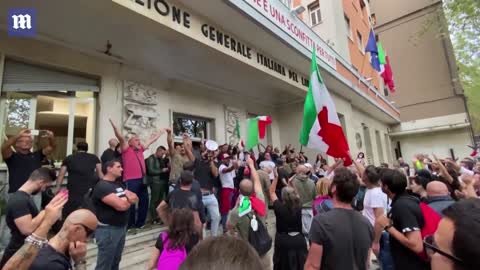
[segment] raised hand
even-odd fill
[[[62,210],[64,206],[68,200],[68,192],[67,190],[63,190],[57,194],[49,203],[45,208],[45,213],[44,222],[47,222],[52,225],[59,219],[60,219],[62,212]]]

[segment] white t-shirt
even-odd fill
[[[223,170],[228,168],[228,166],[221,164],[219,168],[219,174],[221,183],[223,188],[234,188],[234,183],[235,171],[233,170],[229,172],[225,173],[222,173]]]
[[[372,225],[373,226],[375,222],[375,214],[373,209],[376,208],[383,208],[384,210],[384,215],[386,215],[388,210],[388,204],[387,195],[382,191],[381,187],[374,187],[376,188],[368,189],[366,191],[363,204],[364,204],[363,215],[369,220]]]
[[[272,170],[270,174],[269,175],[270,180],[273,180],[274,178],[274,174],[273,170],[274,170],[276,166],[274,162],[270,160],[265,160],[259,163],[261,169],[268,167]]]

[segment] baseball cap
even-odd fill
[[[230,157],[227,153],[223,153],[222,155],[221,153],[221,157],[222,161],[224,159],[230,158]]]

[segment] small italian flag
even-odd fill
[[[307,147],[323,152],[335,158],[340,158],[344,159],[344,165],[347,166],[353,164],[349,154],[349,147],[340,123],[337,113],[335,105],[323,81],[317,66],[315,50],[313,49],[311,69],[311,77],[309,83],[309,89],[305,100],[303,122],[300,137],[300,144]]]
[[[264,139],[266,134],[266,129],[267,125],[271,124],[272,120],[270,116],[257,116],[259,117],[251,118],[247,119],[247,133],[246,150],[250,150],[251,149],[259,143],[259,139]]]

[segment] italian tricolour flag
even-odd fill
[[[315,50],[313,49],[311,69],[311,74],[308,93],[305,100],[303,122],[300,137],[300,144],[309,148],[315,149],[335,158],[340,158],[344,159],[344,166],[350,166],[352,162],[349,156],[349,147],[340,123],[337,113],[335,105],[324,83],[317,66]]]
[[[266,129],[267,125],[271,124],[272,120],[270,116],[258,116],[256,117],[247,119],[247,135],[246,150],[250,150],[251,149],[259,143],[259,139],[264,139],[266,134]]]

